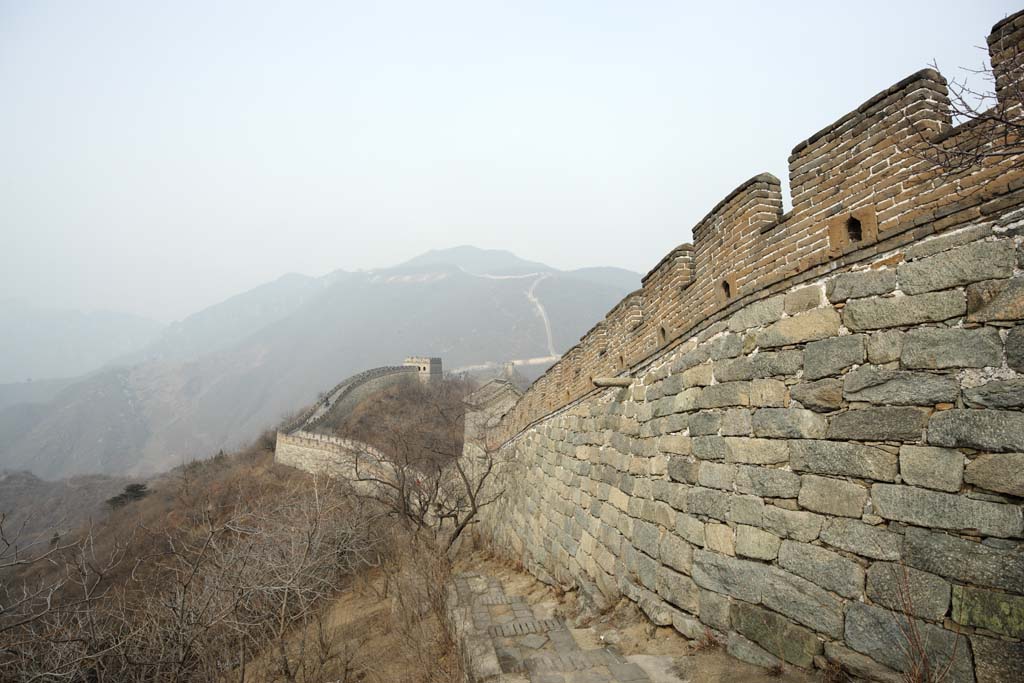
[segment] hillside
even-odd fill
[[[142,475],[239,446],[345,377],[367,368],[397,362],[411,353],[442,356],[447,370],[535,358],[539,368],[576,342],[580,335],[639,282],[639,276],[613,268],[562,272],[500,252],[461,247],[450,251],[434,251],[393,268],[357,273],[338,272],[318,279],[290,275],[213,306],[169,327],[158,340],[120,365],[73,382],[44,402],[0,407],[0,467],[29,470],[47,479],[96,472]]]

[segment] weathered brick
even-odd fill
[[[795,375],[801,368],[803,364],[803,350],[788,349],[780,351],[759,353],[752,356],[746,356],[715,363],[714,368],[714,377],[719,382],[725,382],[767,378],[777,376]]]
[[[696,406],[701,409],[749,405],[749,382],[727,382],[704,388]]]
[[[698,476],[698,483],[702,486],[710,488],[732,491],[736,474],[736,466],[731,464],[726,464],[708,461],[701,464]]]
[[[863,512],[864,505],[867,500],[868,492],[864,487],[844,481],[812,475],[805,475],[802,479],[802,484],[798,502],[801,507],[817,512],[834,515],[859,518]]]
[[[867,351],[868,361],[874,364],[883,364],[898,360],[902,352],[903,337],[904,333],[899,330],[883,330],[870,335],[867,344]]]
[[[885,270],[876,270],[860,271],[841,274],[828,282],[827,287],[827,297],[830,302],[837,303],[851,299],[860,298],[890,293],[895,289],[897,278],[896,270],[887,269]]]
[[[718,433],[721,428],[722,418],[722,413],[718,412],[704,411],[691,414],[688,421],[689,432],[690,436],[699,436],[714,435]]]
[[[763,513],[765,506],[763,500],[757,496],[749,495],[732,495],[730,502],[730,507],[727,521],[731,523],[752,525],[759,526],[763,524]]]
[[[809,542],[817,538],[822,527],[823,517],[807,511],[793,511],[774,506],[765,506],[763,517],[763,524],[765,529],[783,538],[791,538],[798,541]]]
[[[938,446],[974,448],[989,451],[1024,451],[1024,414],[1016,411],[981,410],[965,410],[955,409],[934,413],[928,424],[928,442]]]
[[[702,515],[725,521],[728,515],[730,504],[730,497],[727,493],[717,490],[700,487],[694,487],[687,492],[687,512],[697,515]]]
[[[1010,277],[1013,273],[1015,256],[1013,243],[1009,241],[979,242],[947,251],[941,254],[902,264],[898,268],[898,278],[901,289],[911,295],[966,285],[978,281]]]
[[[731,556],[735,556],[735,546],[734,533],[731,527],[725,524],[715,523],[708,523],[705,527],[705,544],[707,549],[726,555]]]
[[[939,322],[960,316],[966,312],[966,299],[963,292],[955,291],[947,291],[899,297],[859,299],[848,301],[842,315],[844,325],[851,330],[856,331],[913,325],[929,322]]]
[[[854,335],[838,336],[807,344],[804,350],[804,378],[809,379],[817,379],[831,375],[837,374],[843,369],[852,365],[863,363],[866,357],[865,344],[865,335],[856,334]]]
[[[964,469],[964,457],[958,450],[905,445],[900,448],[900,472],[904,483],[949,492],[958,492],[963,479]]]
[[[864,590],[865,575],[863,569],[856,563],[836,553],[817,546],[787,540],[782,543],[778,555],[779,566],[821,587],[848,598],[859,598]]]
[[[699,589],[690,577],[672,570],[662,565],[657,571],[656,591],[660,596],[670,603],[682,609],[695,614],[699,612]]]
[[[788,402],[788,392],[786,386],[782,381],[768,378],[769,379],[755,379],[751,382],[750,397],[750,407],[785,407]]]
[[[751,414],[749,410],[741,408],[727,409],[722,416],[721,425],[721,433],[725,436],[750,436],[752,429]]]
[[[777,464],[787,462],[789,458],[789,442],[780,440],[739,437],[726,437],[724,440],[727,447],[726,461],[732,463],[759,464]]]
[[[790,443],[790,460],[793,470],[833,475],[849,476],[887,481],[895,481],[897,470],[897,456],[887,451],[866,445],[829,441],[802,440]]]
[[[911,407],[880,407],[846,411],[831,417],[827,434],[828,439],[880,441],[914,441],[921,438],[924,428],[928,421],[928,411]]]
[[[980,488],[1024,498],[1024,453],[1004,453],[1002,454],[983,454],[975,458],[968,464],[964,473],[964,480]]]
[[[762,348],[768,348],[800,343],[835,336],[839,333],[840,316],[832,307],[813,310],[786,318],[774,323],[756,335],[756,345]]]
[[[975,329],[945,328],[925,328],[912,330],[905,336],[901,360],[902,367],[924,369],[965,368],[974,368],[1002,365],[1002,342],[996,329],[987,327]]]
[[[909,486],[882,484],[875,484],[871,490],[871,498],[876,513],[884,518],[928,527],[958,530],[976,530],[985,535],[1004,537],[1020,536],[1024,531],[1024,520],[1019,506],[989,502]],[[808,488],[805,481],[802,493]]]
[[[981,240],[992,234],[992,227],[988,225],[980,225],[933,237],[908,246],[905,252],[907,262],[933,255],[962,245]]]

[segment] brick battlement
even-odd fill
[[[926,69],[905,78],[795,146],[788,161],[793,210],[784,215],[781,182],[767,172],[742,183],[693,227],[693,243],[675,247],[643,279],[641,289],[626,296],[544,375],[533,384],[490,435],[494,446],[505,442],[538,420],[597,391],[593,377],[631,374],[657,356],[746,305],[813,277],[845,269],[874,256],[1023,201],[1024,174],[1015,168],[1017,157],[1006,157],[954,174],[944,174],[927,157],[932,144],[953,145],[967,131],[953,126],[946,81],[936,70]],[[1006,98],[1021,86],[1024,49],[1024,15],[1023,11],[995,24],[988,42],[999,98]]]

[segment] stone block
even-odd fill
[[[898,267],[898,278],[901,290],[910,295],[962,286],[978,281],[1010,277],[1013,273],[1015,256],[1013,243],[1009,241],[978,242],[915,261],[902,264]]]
[[[752,526],[741,524],[737,526],[735,549],[737,555],[762,560],[774,560],[778,555],[781,541],[779,537]]]
[[[949,668],[945,681],[961,683],[969,683],[974,680],[970,649],[965,637],[925,622],[915,619],[912,626],[907,617],[883,608],[852,601],[847,608],[845,624],[845,641],[848,646],[897,671],[905,672],[911,669],[912,660],[908,654],[911,650],[906,633],[917,633],[928,649],[923,653],[934,671],[942,671]]]
[[[1024,596],[1007,594],[974,587],[957,585],[953,587],[953,620],[959,624],[981,628],[1019,640],[1024,638]]]
[[[762,499],[756,496],[750,495],[731,495],[730,506],[727,521],[736,524],[761,525],[763,519],[764,503]]]
[[[726,461],[732,463],[759,464],[763,465],[789,462],[789,446],[787,441],[767,439],[740,437],[725,437],[725,442],[727,450],[725,457]]]
[[[880,448],[859,444],[831,441],[804,440],[791,442],[790,447],[790,463],[794,471],[831,475],[848,476],[886,481],[895,481],[897,473],[897,456]]]
[[[765,529],[783,538],[790,538],[798,541],[809,542],[817,538],[821,529],[824,517],[810,512],[789,510],[770,505],[765,507],[763,517],[763,524]]]
[[[812,632],[793,623],[776,613],[743,602],[734,602],[731,606],[731,620],[733,629],[769,652],[792,664],[806,668],[812,667],[814,656],[822,652],[822,644]]]
[[[828,412],[841,408],[843,397],[843,379],[823,379],[812,382],[804,382],[793,386],[790,390],[791,398],[806,408],[819,412]]]
[[[985,327],[974,329],[948,328],[922,328],[909,331],[905,336],[901,359],[903,367],[921,369],[967,368],[976,368],[1002,365],[1002,341],[996,328]]]
[[[687,492],[687,512],[696,515],[702,515],[723,521],[727,519],[730,506],[730,495],[722,491],[700,487],[694,487]]]
[[[864,365],[852,371],[845,376],[843,393],[846,400],[868,402],[881,405],[919,405],[928,406],[940,403],[955,403],[959,396],[959,385],[955,377],[882,368],[874,365]]]
[[[750,436],[752,429],[752,425],[751,414],[749,410],[740,408],[726,410],[721,420],[721,433],[725,436]]]
[[[964,473],[964,480],[980,488],[1024,498],[1024,453],[1004,453],[1002,454],[984,454],[975,458],[968,464]]]
[[[843,369],[853,365],[863,363],[866,357],[865,344],[865,335],[857,334],[853,335],[838,336],[807,344],[804,350],[804,378],[809,379],[816,379],[837,374]]]
[[[812,475],[805,475],[802,479],[802,487],[797,501],[801,507],[811,511],[833,515],[859,518],[862,514],[868,495],[867,489],[856,484],[840,480]]]
[[[977,500],[967,497],[908,486],[884,484],[875,484],[870,491],[875,513],[884,518],[927,527],[957,530],[977,530],[980,534],[1001,537],[1014,537],[1024,533],[1024,520],[1020,506]],[[806,481],[801,492],[808,490]]]
[[[951,588],[947,581],[936,575],[911,568],[901,564],[892,562],[875,562],[867,571],[867,595],[875,603],[884,607],[934,621],[941,621],[949,609]]]
[[[766,574],[766,566],[756,562],[736,558],[704,550],[695,550],[692,578],[702,588],[750,602],[757,603],[761,600]]]
[[[679,375],[681,386],[680,388],[701,387],[706,386],[711,384],[713,380],[713,366],[710,364],[703,364],[684,371]]]
[[[878,441],[915,441],[921,438],[925,427],[928,422],[928,410],[912,407],[878,407],[850,410],[830,417],[827,438],[843,440]]]
[[[663,563],[682,573],[689,574],[692,568],[693,554],[693,546],[672,532],[662,535],[659,556]]]
[[[968,320],[975,322],[1002,321],[1015,321],[1024,319],[1024,278],[1015,278],[1011,280],[997,280],[986,282],[979,282],[968,287],[966,291],[967,297]]]
[[[780,659],[763,648],[735,632],[729,632],[725,648],[729,655],[741,661],[764,668],[780,667],[784,663]],[[728,627],[724,630],[729,631]]]
[[[727,631],[730,626],[730,600],[727,596],[711,591],[701,589],[699,594],[700,620],[712,628],[722,631]]]
[[[836,642],[825,642],[825,656],[828,661],[838,664],[842,672],[854,677],[854,680],[862,680],[875,681],[881,683],[907,683],[905,677],[880,664],[869,657],[854,651]]]
[[[747,356],[716,363],[714,367],[714,375],[717,382],[726,382],[768,378],[778,376],[794,375],[800,370],[803,364],[803,350],[788,349],[775,352],[767,351],[751,356]]]
[[[824,436],[827,428],[827,420],[812,411],[794,408],[764,408],[754,411],[752,425],[753,434],[758,437],[791,439],[820,438]]]
[[[730,448],[725,438],[720,436],[709,435],[709,436],[692,437],[692,451],[694,456],[702,460],[723,460],[730,454]]]
[[[768,378],[752,379],[750,393],[750,406],[755,407],[785,407],[788,402],[788,392],[785,384],[779,380]]]
[[[977,683],[1003,683],[1020,678],[1024,661],[1024,643],[999,640],[976,634],[970,637],[974,660]]]
[[[748,382],[727,382],[704,388],[697,402],[697,408],[702,409],[749,405],[749,394],[750,386]]]
[[[887,294],[894,291],[897,280],[897,274],[894,269],[860,271],[840,274],[827,283],[826,292],[828,300],[833,303],[839,303],[847,300]]]
[[[1024,584],[1024,564],[1021,560],[1020,550],[1004,549],[942,533],[909,527],[904,532],[902,559],[909,566],[959,581],[1010,591],[1019,591]]]
[[[971,227],[953,232],[943,234],[918,242],[907,247],[905,254],[907,261],[919,259],[936,254],[966,244],[984,239],[992,234],[992,227],[989,225],[971,226]]]
[[[736,470],[735,465],[712,462],[702,462],[699,472],[698,482],[701,486],[718,489],[731,491],[735,480]]]
[[[888,531],[883,527],[873,526],[857,520],[842,518],[829,518],[825,522],[820,534],[821,540],[834,547],[866,557],[882,560],[898,560],[900,556],[900,546],[902,539],[900,535]]]
[[[731,316],[728,322],[729,330],[736,332],[769,324],[778,320],[782,317],[784,306],[784,295],[779,295],[750,304]]]
[[[700,463],[686,456],[673,456],[668,463],[668,475],[673,481],[687,483],[697,483],[697,479],[699,475],[699,467]]]
[[[946,291],[923,294],[912,296],[859,299],[848,301],[842,315],[844,325],[852,331],[858,331],[907,326],[930,322],[939,322],[964,315],[966,311],[966,299],[964,293],[956,291]]]
[[[964,402],[968,407],[1002,409],[1024,409],[1024,379],[990,381],[983,385],[964,389]]]
[[[705,540],[706,548],[726,555],[735,556],[735,546],[734,533],[731,527],[725,524],[713,523],[709,523],[705,525]]]
[[[797,498],[800,488],[800,477],[792,472],[778,469],[756,466],[738,465],[735,477],[735,487],[738,492],[758,496],[776,498]]]
[[[900,448],[900,472],[904,483],[949,492],[956,492],[960,489],[964,473],[964,457],[959,451],[951,449],[905,445]]]
[[[1005,352],[1007,364],[1010,368],[1020,373],[1024,373],[1024,325],[1018,325],[1008,333],[1005,344]]]
[[[901,357],[904,332],[897,330],[883,330],[870,335],[867,344],[867,355],[869,363],[882,364],[896,361]]]
[[[1024,451],[1024,414],[1018,411],[976,410],[954,409],[935,413],[929,421],[927,438],[930,444],[941,446],[974,448],[979,450],[1003,452],[1015,451]]]
[[[688,612],[696,615],[699,611],[699,589],[690,577],[672,570],[667,567],[663,566],[657,569],[657,593],[668,602]]]
[[[671,408],[669,412],[679,413],[696,410],[700,401],[704,389],[698,387],[694,387],[682,391],[673,397],[662,399],[662,401],[671,402]]]
[[[722,412],[702,411],[691,414],[688,423],[690,436],[698,436],[717,435],[721,427],[723,416]]]
[[[661,534],[659,529],[656,525],[640,520],[634,520],[632,542],[635,548],[658,560]]]
[[[675,532],[679,537],[691,544],[701,547],[705,545],[704,530],[704,523],[689,514],[679,513],[676,517]]]
[[[843,601],[824,590],[810,581],[776,567],[768,567],[762,598],[762,604],[816,631],[830,636],[834,638],[841,637],[843,630]]]
[[[840,316],[832,307],[812,310],[777,321],[757,334],[755,340],[757,346],[763,348],[772,348],[822,339],[838,335],[840,323]]]
[[[786,313],[791,315],[817,308],[823,304],[823,291],[820,285],[812,285],[793,290],[785,294],[784,308]]]
[[[834,552],[818,546],[786,540],[782,544],[778,555],[779,565],[790,572],[804,578],[821,587],[848,598],[860,598],[864,589],[865,574],[860,565]]]
[[[743,336],[738,334],[728,333],[712,339],[708,344],[709,352],[711,360],[719,360],[738,356],[743,350]]]

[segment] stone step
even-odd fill
[[[559,619],[532,619],[528,620],[515,621],[504,624],[490,626],[487,633],[492,636],[509,637],[539,633],[543,633],[554,630],[562,630],[566,628],[565,624]]]

